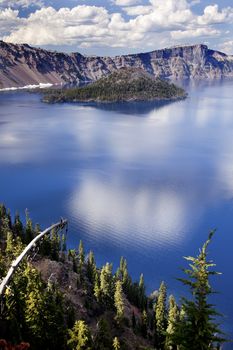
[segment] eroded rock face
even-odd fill
[[[38,48],[33,48],[26,44],[19,45],[7,43],[0,41],[0,88],[16,87],[20,87],[31,84],[48,83],[56,84],[71,83],[80,83],[94,81],[122,67],[130,67],[141,68],[157,77],[177,80],[184,79],[219,79],[225,77],[233,77],[233,56],[228,56],[223,53],[209,49],[204,45],[198,45],[169,48],[153,51],[148,53],[144,53],[111,57],[87,57],[77,53],[70,53],[72,54],[53,52]]]

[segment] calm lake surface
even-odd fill
[[[61,216],[69,219],[68,245],[76,248],[81,238],[84,242],[86,250],[93,249],[98,265],[113,260],[115,270],[122,255],[127,258],[129,270],[136,280],[142,271],[145,277],[148,292],[157,289],[161,280],[165,280],[170,292],[178,296],[185,294],[185,288],[174,278],[183,276],[179,268],[185,266],[184,255],[196,255],[199,248],[206,239],[210,229],[217,228],[217,232],[210,247],[210,256],[217,264],[217,269],[224,274],[214,279],[214,288],[221,292],[213,298],[219,309],[224,315],[224,329],[233,338],[233,120],[233,81],[189,87],[189,99],[163,106],[153,103],[112,104],[94,106],[69,104],[49,105],[41,103],[39,95],[19,92],[0,93],[0,199],[13,213],[18,209],[23,217],[25,208],[29,210],[32,219],[43,227],[59,220]]]

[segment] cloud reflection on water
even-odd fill
[[[143,104],[133,104],[133,110],[125,110],[125,105],[117,108],[110,104],[99,108],[69,104],[50,106],[45,107],[39,103],[32,105],[26,101],[17,110],[18,116],[3,117],[5,124],[1,124],[0,133],[0,144],[1,164],[5,163],[18,164],[26,162],[30,164],[40,164],[46,170],[46,166],[56,167],[61,160],[68,168],[72,189],[69,206],[73,217],[83,220],[90,229],[89,233],[105,239],[108,229],[123,241],[132,240],[160,244],[177,244],[187,238],[187,234],[208,208],[212,205],[233,196],[232,155],[233,146],[231,133],[233,122],[231,117],[232,103],[230,97],[225,97],[224,108],[219,116],[214,112],[218,108],[218,87],[209,90],[208,96],[196,91],[185,101],[158,106],[149,103],[148,108]],[[28,107],[30,116],[25,114]],[[58,174],[62,177],[65,169]]]
[[[163,245],[169,243],[169,245],[177,244],[185,238],[185,234],[188,225],[190,213],[192,209],[184,196],[173,190],[168,188],[161,188],[156,190],[149,187],[127,187],[123,184],[105,181],[94,176],[85,175],[78,189],[74,192],[69,205],[73,217],[79,217],[88,224],[88,234],[92,236],[98,236],[98,240],[114,239],[128,245],[132,243],[139,244],[142,240],[145,247],[152,244]],[[108,230],[109,238],[105,236]]]
[[[227,141],[222,134],[217,135],[220,128],[226,136],[226,124],[232,127],[232,122],[229,118],[229,99],[225,109],[221,113],[221,120],[214,112],[219,101],[211,96],[196,96],[196,104],[191,100],[184,101],[158,109],[153,109],[142,119],[137,119],[130,117],[111,120],[107,128],[102,128],[94,123],[90,125],[83,144],[78,131],[76,135],[83,147],[90,149],[98,143],[100,132],[103,148],[111,160],[109,167],[98,168],[104,173],[102,177],[86,170],[78,183],[70,201],[70,209],[74,217],[79,217],[87,223],[91,235],[96,236],[100,239],[106,240],[106,231],[125,244],[136,243],[164,245],[177,245],[187,238],[187,233],[194,230],[195,224],[208,208],[225,199],[225,194],[231,195],[233,188],[233,178],[231,174],[231,158],[229,154],[233,148],[230,144],[225,148]],[[87,141],[89,131],[91,136],[91,146]],[[131,173],[133,183],[129,182]],[[135,175],[139,179],[134,183]],[[204,131],[199,131],[200,126]]]

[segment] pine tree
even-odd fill
[[[118,323],[121,323],[122,319],[123,321],[124,313],[124,303],[123,299],[122,282],[119,280],[117,280],[115,284],[114,302],[114,303],[116,310],[116,319]]]
[[[97,275],[97,271],[94,255],[95,254],[91,251],[90,251],[88,256],[87,265],[87,276],[90,282],[93,284],[95,283],[96,273]]]
[[[121,257],[120,261],[120,265],[115,275],[116,279],[121,280],[122,282],[122,287],[125,294],[131,303],[133,303],[138,306],[139,301],[137,300],[139,299],[137,293],[135,293],[135,289],[130,276],[128,272],[127,266],[127,262],[125,258],[123,257]]]
[[[143,274],[140,275],[139,286],[139,305],[141,309],[147,308],[146,307],[147,299],[145,293],[145,287],[144,278]]]
[[[59,253],[61,249],[61,245],[60,238],[58,233],[54,228],[51,232],[51,236],[50,238],[51,244],[50,248],[51,250],[50,255],[51,259],[58,261],[59,259]]]
[[[160,286],[159,291],[157,302],[155,308],[155,321],[156,335],[159,348],[159,349],[163,349],[164,345],[166,328],[167,328],[167,310],[166,306],[167,290],[166,286],[164,282],[162,282]]]
[[[143,337],[145,337],[146,339],[147,335],[148,321],[148,318],[146,310],[143,310],[141,320],[141,329]]]
[[[146,293],[145,292],[145,290],[144,277],[142,273],[140,276],[139,284],[139,288],[142,294]]]
[[[98,272],[95,277],[94,290],[94,295],[97,301],[100,302],[101,300],[101,295],[100,280]]]
[[[113,342],[113,350],[120,350],[120,343],[117,337],[114,337]]]
[[[43,297],[43,304],[44,312],[42,309],[44,321],[44,328],[43,335],[46,341],[48,348],[52,350],[57,350],[58,348],[63,349],[65,345],[64,340],[65,338],[66,328],[64,320],[64,314],[63,299],[62,294],[54,283],[49,283],[46,290],[43,291],[44,296]]]
[[[50,256],[51,254],[52,249],[51,246],[51,240],[49,235],[45,235],[42,239],[42,241],[40,243],[40,254],[43,256]]]
[[[0,210],[0,238],[4,239],[5,240],[8,232],[11,232],[10,222],[11,220],[9,222],[9,217],[7,213],[7,211],[4,205],[1,205]]]
[[[97,324],[97,330],[96,335],[94,340],[95,350],[107,350],[111,349],[112,345],[112,341],[111,330],[109,325],[106,319],[102,317]]]
[[[28,210],[26,209],[25,213],[26,215],[26,220],[25,237],[25,243],[28,244],[30,243],[34,236],[34,232],[33,227],[32,220],[30,219]]]
[[[12,223],[10,209],[7,210],[8,225],[10,230],[12,231]]]
[[[78,251],[78,255],[79,269],[81,270],[84,264],[85,258],[84,248],[82,240],[80,240]]]
[[[122,281],[123,285],[123,286],[124,292],[126,287],[127,289],[128,273],[127,266],[127,262],[125,258],[123,257],[121,257],[120,261],[120,265],[116,272],[116,278]]]
[[[166,332],[166,336],[165,349],[168,350],[174,350],[177,348],[173,340],[173,336],[175,332],[177,323],[179,320],[179,309],[176,303],[175,299],[173,295],[170,295],[169,300],[168,322],[168,324]]]
[[[23,230],[24,232],[22,221],[21,223],[20,217],[18,212],[16,212],[15,218],[12,230],[13,230],[14,235],[20,236],[21,239],[23,239],[23,234],[24,234]]]
[[[121,257],[120,261],[120,265],[119,270],[121,274],[121,276],[123,276],[125,271],[127,271],[127,262],[125,258],[123,257]]]
[[[61,253],[60,260],[63,262],[65,262],[66,258],[66,253],[67,249],[66,242],[66,238],[65,234],[63,234],[61,240]]]
[[[72,262],[73,267],[73,271],[76,272],[78,271],[77,264],[77,258],[76,253],[74,249],[69,249],[68,254],[68,260]]]
[[[112,277],[112,264],[106,263],[107,264],[103,266],[101,270],[100,277],[100,288],[103,299],[108,305],[109,303],[111,304],[113,297],[113,289],[112,282],[113,284]]]
[[[64,233],[62,236],[61,245],[62,250],[61,248],[62,252],[64,252],[64,254],[67,250],[66,241],[66,237]]]
[[[7,234],[6,243],[6,250],[5,248],[6,255],[8,260],[12,261],[14,258],[14,250],[15,246],[14,245],[14,241],[12,232],[9,231]]]
[[[192,295],[192,299],[183,298],[183,302],[182,306],[183,310],[183,314],[181,319],[176,328],[176,331],[173,338],[175,343],[178,345],[180,350],[192,349],[193,350],[206,350],[215,349],[217,343],[221,344],[225,341],[221,335],[222,334],[215,321],[215,317],[219,315],[216,311],[213,305],[208,303],[208,298],[213,292],[213,291],[210,285],[210,277],[219,273],[211,270],[216,265],[211,261],[207,260],[207,250],[215,231],[212,231],[201,249],[197,257],[184,257],[189,263],[189,269],[182,269],[187,276],[187,278],[178,279],[184,284],[189,287]]]
[[[43,344],[44,328],[45,326],[44,321],[44,308],[43,289],[43,285],[36,270],[28,265],[25,271],[25,275],[27,279],[27,291],[25,297],[26,302],[25,309],[25,319],[28,330],[28,332],[31,336],[30,341],[33,345],[37,344],[39,348]]]
[[[86,321],[80,320],[75,322],[74,327],[70,330],[69,331],[69,338],[67,343],[70,349],[73,350],[91,350],[92,348],[92,343],[91,334],[89,329],[85,322]]]

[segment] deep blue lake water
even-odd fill
[[[86,106],[73,104],[49,105],[41,103],[39,95],[19,92],[4,93],[0,94],[0,199],[13,213],[18,209],[22,215],[27,207],[34,222],[39,222],[43,228],[59,220],[61,216],[69,219],[68,245],[75,248],[82,238],[87,250],[94,250],[98,265],[112,260],[116,269],[121,255],[127,258],[129,270],[136,280],[143,271],[149,292],[158,288],[160,281],[165,279],[170,292],[179,297],[185,293],[185,289],[175,278],[183,275],[179,268],[185,266],[184,255],[196,255],[199,248],[206,239],[210,229],[218,228],[210,248],[210,256],[217,264],[217,269],[224,273],[213,281],[214,286],[220,293],[213,297],[219,311],[223,313],[224,330],[233,337],[233,176],[233,81],[189,87],[189,96],[187,100],[166,105],[151,103],[114,104]]]

